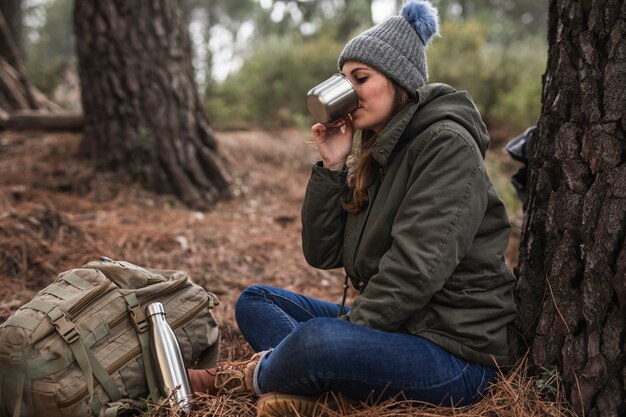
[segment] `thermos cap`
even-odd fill
[[[163,304],[159,302],[155,302],[150,304],[149,304],[147,308],[146,309],[146,315],[149,316],[157,314],[165,314],[165,310]]]

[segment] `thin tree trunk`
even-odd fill
[[[586,2],[571,0],[551,0],[549,10],[549,58],[545,75],[542,108],[530,169],[528,211],[522,238],[518,289],[518,326],[531,350],[531,362],[539,367],[557,370],[562,375],[567,395],[577,413],[589,417],[626,416],[624,379],[626,375],[625,335],[626,291],[626,98],[626,2],[622,0],[593,0]]]
[[[16,86],[12,88],[21,88],[26,103],[18,103],[22,107],[4,108],[7,110],[18,108],[29,108],[34,109],[38,108],[32,93],[30,84],[27,79],[20,51],[18,46],[14,38],[14,34],[6,21],[2,10],[0,10],[0,58],[3,58],[15,71],[21,87]]]
[[[174,0],[163,0],[131,2],[124,0],[77,0],[75,4],[75,26],[85,121],[83,149],[89,153],[101,169],[125,169],[143,179],[150,188],[159,192],[176,194],[189,205],[197,209],[209,209],[220,199],[228,195],[229,177],[218,155],[215,136],[196,88],[191,60],[191,44],[178,2]]]
[[[22,45],[22,0],[0,0],[0,11],[3,15],[16,48],[19,55],[23,54]],[[6,56],[8,46],[0,42],[0,56],[8,57]],[[17,66],[17,62],[7,58],[12,66]],[[11,54],[15,54],[15,52],[11,50]]]

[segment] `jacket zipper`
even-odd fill
[[[365,227],[372,209],[373,203],[371,187],[369,187],[367,191],[368,193],[369,201],[362,221],[359,226],[358,235],[356,241],[350,261],[350,267],[352,271],[356,272],[355,264],[356,262],[356,256],[362,237]],[[361,294],[365,286],[365,282],[361,279],[359,283],[359,291]],[[381,179],[382,177],[382,168],[381,170]]]
[[[211,303],[212,297],[208,295],[207,299],[171,323],[172,330],[175,330],[185,324],[192,319]],[[139,345],[106,368],[106,372],[110,375],[132,359],[141,354],[141,346]],[[62,402],[58,402],[57,404],[59,408],[66,408],[71,406],[80,400],[84,396],[87,394],[87,388],[85,387],[70,398]],[[94,386],[99,385],[99,381],[94,378]]]

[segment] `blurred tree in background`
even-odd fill
[[[62,74],[67,67],[75,71],[75,57],[72,15],[73,0],[36,1],[24,0],[24,28],[23,39],[26,65],[26,69],[29,80],[43,92],[48,95],[52,95],[53,91],[63,79]]]
[[[75,0],[74,26],[77,39],[76,46],[85,120],[82,147],[94,162],[98,169],[112,169],[129,172],[141,180],[152,190],[177,196],[189,206],[199,210],[211,209],[217,201],[229,194],[229,178],[217,150],[217,141],[196,86],[191,60],[191,45],[185,19],[177,0],[152,0],[148,2],[128,2],[124,0]]]
[[[0,4],[0,126],[5,127],[10,121],[12,113],[22,111],[43,109],[52,110],[58,107],[48,101],[29,81],[24,67],[22,50],[20,41],[22,29],[21,21],[22,11],[22,5],[20,0],[3,0]]]
[[[22,54],[22,23],[21,25],[22,17],[22,0],[2,0],[0,3],[0,11],[3,15],[13,41],[17,47],[18,51]],[[0,44],[0,56],[7,57],[12,54],[6,52],[7,45],[3,44]],[[17,62],[9,60],[9,64],[13,66],[17,66]]]
[[[348,39],[386,17],[397,14],[402,0],[186,0],[182,3],[194,50],[193,62],[198,86],[207,103],[212,122],[218,128],[305,126],[312,122],[306,111],[304,97],[309,88],[336,71],[336,58]],[[537,122],[540,108],[541,75],[544,71],[547,53],[546,30],[547,3],[533,0],[432,0],[440,10],[442,37],[434,40],[429,50],[430,82],[447,82],[459,89],[466,89],[472,94],[490,126],[505,126],[513,133]],[[23,42],[29,79],[47,94],[55,89],[63,72],[74,67],[73,36],[71,32],[71,8],[74,0],[23,0]]]

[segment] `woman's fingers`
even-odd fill
[[[347,130],[343,127],[349,124],[351,128],[352,126],[351,121],[349,115],[347,115],[330,124],[325,125],[320,123],[313,125],[311,129],[313,134],[316,138],[322,136],[333,136],[339,134],[340,132],[345,134]],[[350,136],[352,132],[352,129],[350,129]]]
[[[319,124],[312,125],[311,129],[314,140],[324,164],[324,166],[332,170],[338,170],[343,168],[347,157],[351,151],[352,147],[352,141],[353,127],[349,117],[339,120],[329,125]]]

